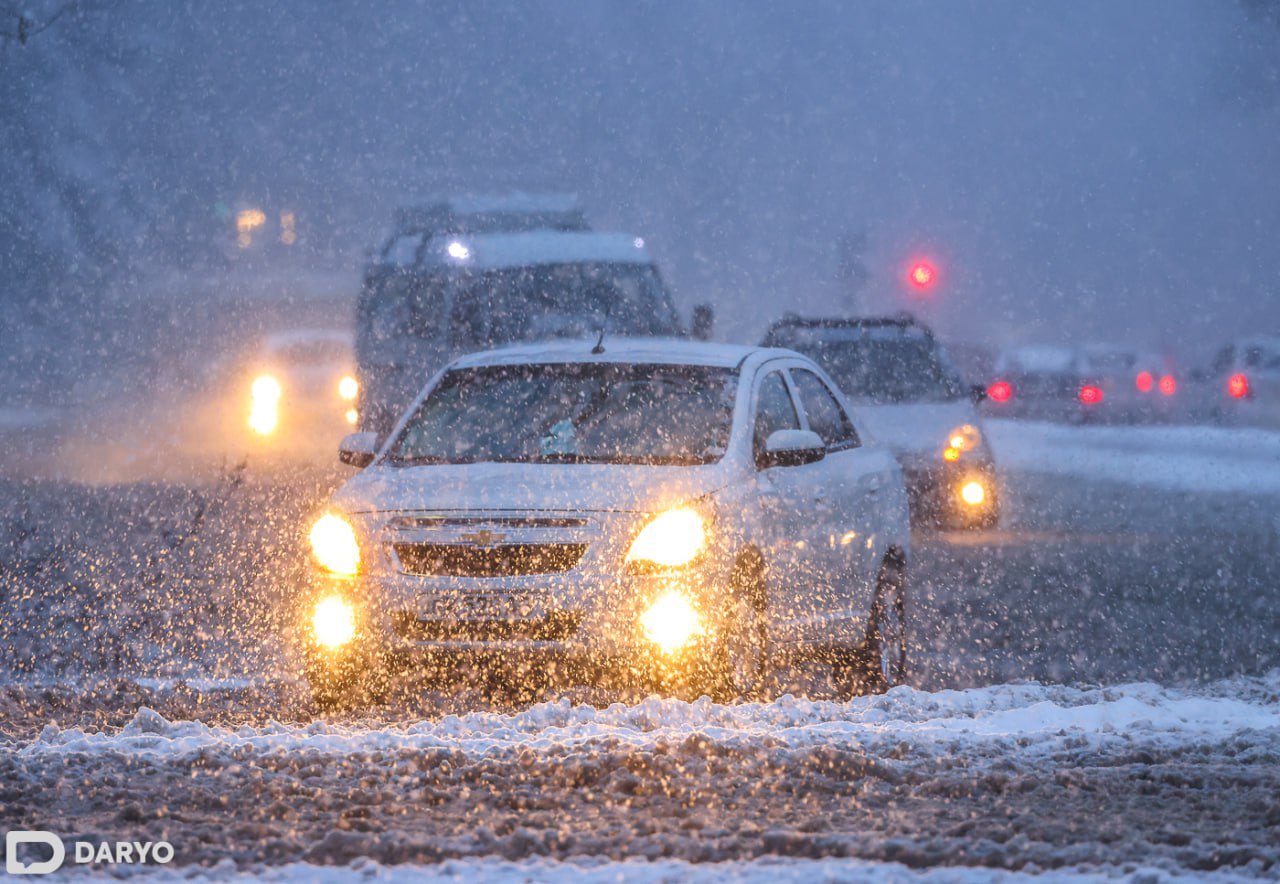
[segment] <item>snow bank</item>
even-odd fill
[[[1219,882],[1244,880],[1231,872],[1172,872],[1150,868],[1109,866],[1057,869],[1040,873],[953,866],[918,870],[900,864],[841,858],[803,859],[765,857],[753,860],[695,864],[679,860],[646,861],[642,859],[561,861],[539,860],[516,862],[494,859],[451,860],[435,865],[386,865],[360,860],[349,866],[335,867],[297,863],[238,871],[230,861],[216,867],[166,870],[146,875],[147,881],[310,882],[317,884],[358,881],[412,884],[431,882],[484,881],[499,884],[527,884],[570,881],[585,884],[696,882],[702,884],[859,881],[874,884],[909,882],[971,884],[1005,884],[1128,880],[1145,884],[1184,880]]]
[[[1000,467],[1017,471],[1063,475],[1182,491],[1280,493],[1280,433],[1261,429],[1196,426],[1114,426],[1084,427],[1058,424],[992,419],[983,424]]]
[[[352,724],[318,721],[303,726],[274,722],[262,727],[221,728],[194,721],[173,722],[145,707],[120,731],[105,733],[47,726],[37,739],[14,748],[23,756],[53,753],[111,753],[174,757],[209,751],[262,753],[308,751],[337,755],[387,751],[444,749],[476,755],[517,750],[556,752],[592,745],[642,749],[694,739],[732,747],[802,748],[820,745],[855,746],[877,754],[904,744],[919,752],[1045,756],[1070,747],[1122,748],[1130,744],[1166,749],[1215,743],[1250,732],[1265,741],[1280,740],[1280,669],[1263,676],[1219,682],[1202,689],[1174,689],[1145,683],[1090,689],[1029,683],[930,693],[905,687],[840,704],[785,696],[772,703],[730,706],[652,697],[635,705],[614,704],[600,709],[563,700],[511,714],[477,712],[397,725]]]

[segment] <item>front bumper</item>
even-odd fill
[[[709,667],[717,628],[718,588],[726,585],[727,576],[707,567],[655,575],[559,574],[556,580],[529,578],[483,580],[414,577],[402,574],[341,579],[318,573],[313,576],[298,631],[304,636],[309,674],[352,673],[364,669],[445,673],[470,667],[484,671],[532,671],[558,679],[586,679],[594,683],[679,680]],[[692,601],[699,612],[703,630],[676,651],[665,652],[646,635],[639,618],[653,601],[668,592],[680,592]],[[316,640],[311,616],[320,600],[338,597],[353,606],[355,637],[338,647],[326,647]]]
[[[992,526],[998,521],[1000,509],[1000,489],[993,464],[989,460],[961,461],[953,463],[904,462],[902,466],[907,490],[912,523],[919,526],[975,528]],[[981,499],[976,502],[966,498],[965,487],[975,482],[982,488]]]

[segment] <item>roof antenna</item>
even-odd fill
[[[590,352],[593,355],[599,355],[605,353],[605,348],[603,344],[605,333],[604,326],[600,330],[598,340]]]

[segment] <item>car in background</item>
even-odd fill
[[[1080,349],[1062,345],[1036,344],[1003,349],[995,361],[993,379],[987,388],[983,411],[990,417],[1010,417],[1069,422],[1079,422],[1085,419],[1087,409],[1099,403],[1103,393],[1090,379],[1088,360]]]
[[[400,212],[396,231],[367,268],[356,314],[360,428],[385,435],[428,377],[459,354],[521,341],[599,333],[623,335],[709,337],[712,320],[710,307],[698,306],[688,329],[682,322],[643,239],[632,234],[591,232],[573,197],[516,194],[506,197],[451,198]]]
[[[1083,418],[1090,420],[1135,423],[1170,420],[1176,415],[1179,403],[1179,382],[1168,359],[1156,354],[1123,347],[1094,345],[1083,347],[1085,380],[1078,395],[1084,411]]]
[[[309,596],[307,674],[318,704],[336,707],[382,691],[400,668],[449,672],[453,663],[484,661],[492,669],[710,693],[718,699],[753,696],[764,689],[770,665],[812,654],[837,664],[857,684],[890,687],[906,677],[905,584],[911,554],[907,502],[900,469],[888,449],[872,442],[828,375],[794,352],[738,346],[594,337],[508,348],[459,358],[434,377],[380,448],[373,432],[353,433],[340,447],[342,461],[365,468],[338,490],[309,533],[316,568]]]
[[[308,447],[318,442],[327,446],[353,428],[359,418],[356,409],[358,386],[355,373],[352,333],[346,330],[326,328],[301,328],[267,334],[241,367],[238,398],[241,426],[259,446],[281,450]]]
[[[789,315],[771,325],[762,341],[765,346],[790,348],[810,357],[834,378],[853,406],[857,418],[893,450],[905,473],[914,522],[950,528],[985,528],[997,525],[1000,512],[999,487],[992,453],[975,403],[983,397],[982,389],[966,385],[930,329],[908,315],[892,317],[856,318],[805,318]]]
[[[1240,340],[1224,346],[1214,357],[1207,377],[1213,386],[1210,396],[1212,417],[1222,423],[1280,427],[1280,336],[1268,337],[1260,336]]]

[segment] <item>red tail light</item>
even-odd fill
[[[1166,374],[1161,377],[1159,381],[1159,389],[1162,394],[1166,396],[1171,396],[1177,392],[1177,380],[1171,375]]]
[[[996,402],[1006,402],[1010,400],[1013,392],[1011,384],[1009,382],[1001,380],[995,382],[990,385],[987,391],[989,398]]]
[[[1153,387],[1154,381],[1153,375],[1148,371],[1142,371],[1136,376],[1135,383],[1137,389],[1141,392],[1146,393],[1151,391]]]
[[[1241,399],[1249,395],[1250,389],[1247,376],[1241,373],[1238,373],[1231,376],[1228,381],[1227,388],[1228,393],[1232,398]]]
[[[1086,405],[1093,405],[1099,403],[1103,400],[1103,392],[1101,388],[1094,385],[1083,385],[1078,392],[1080,402]]]

